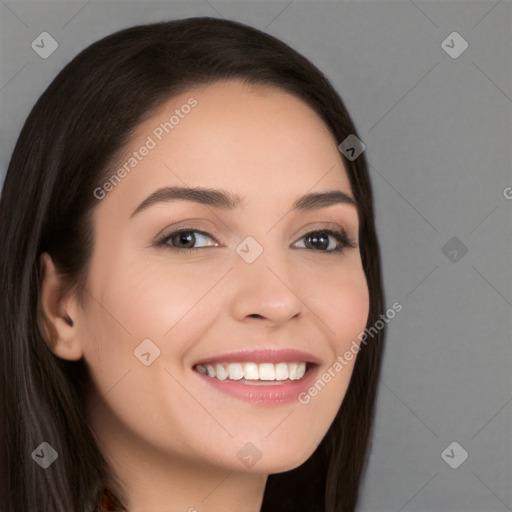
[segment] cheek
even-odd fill
[[[341,290],[339,300],[336,302],[334,297],[333,301],[337,306],[337,313],[333,311],[334,318],[333,319],[334,330],[337,334],[336,339],[336,344],[337,352],[345,351],[354,339],[365,329],[369,312],[369,294],[366,279],[362,270],[359,272],[355,272],[350,276],[345,278]]]
[[[199,278],[192,268],[171,272],[171,266],[140,261],[124,261],[114,258],[116,263],[101,268],[101,272],[94,274],[89,284],[91,295],[83,319],[84,357],[89,368],[93,385],[92,405],[101,402],[102,421],[118,421],[111,418],[119,418],[123,426],[143,437],[160,432],[164,434],[170,427],[176,430],[175,438],[179,439],[186,430],[180,422],[184,412],[195,405],[188,394],[164,371],[168,368],[172,375],[179,374],[178,366],[189,345],[189,341],[200,334],[205,316],[201,314],[200,299],[211,285]],[[148,352],[152,362],[145,367],[143,354]],[[120,428],[119,424],[111,423],[111,429]],[[95,414],[100,416],[99,408]]]
[[[369,312],[369,291],[364,271],[360,263],[355,262],[350,268],[346,267],[338,272],[331,272],[330,279],[322,284],[318,284],[315,295],[317,307],[312,308],[322,320],[325,327],[326,336],[329,346],[330,357],[319,370],[318,379],[323,382],[317,383],[315,389],[311,389],[299,403],[308,404],[307,408],[314,409],[323,417],[325,424],[329,424],[333,419],[343,400],[351,378],[355,362],[358,356],[359,336],[365,330]],[[315,288],[310,293],[315,294]]]
[[[108,264],[95,274],[89,285],[93,298],[89,302],[84,320],[84,356],[96,387],[100,394],[105,394],[130,370],[129,382],[137,382],[137,386],[123,396],[119,403],[134,403],[142,396],[144,387],[150,387],[147,396],[154,396],[154,387],[161,388],[160,377],[167,386],[170,378],[163,368],[168,368],[171,373],[183,371],[183,360],[191,345],[207,331],[211,320],[212,296],[205,296],[219,278],[219,269],[206,270],[198,275],[197,266],[189,265],[173,266],[165,261],[155,261],[148,263],[148,258],[130,259],[112,258],[116,263]],[[144,357],[148,357],[152,361],[149,366],[144,366]],[[150,410],[148,400],[144,398],[146,410]]]
[[[90,320],[96,333],[105,328],[109,337],[116,335],[118,340],[126,340],[127,334],[133,347],[147,337],[164,343],[174,334],[172,329],[186,323],[189,315],[194,314],[195,320],[200,321],[201,316],[196,314],[200,301],[210,286],[208,278],[198,278],[197,270],[190,266],[180,266],[179,270],[160,261],[147,264],[147,260],[140,259],[117,264],[106,271],[96,284],[98,297],[102,307],[94,308],[94,315],[101,317]]]
[[[338,271],[329,273],[325,280],[312,282],[309,294],[314,305],[313,309],[317,311],[326,327],[326,332],[331,343],[331,347],[337,353],[344,352],[354,339],[365,329],[369,311],[369,291],[364,271],[360,263],[356,262],[352,265],[342,268]]]

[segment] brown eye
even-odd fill
[[[308,233],[301,238],[306,240],[303,248],[324,252],[342,252],[346,248],[355,246],[348,237],[345,231],[323,230],[316,230]]]
[[[169,237],[168,242],[171,242],[174,247],[177,243],[179,248],[193,248],[196,242],[196,237],[194,233],[190,231],[191,232],[186,232],[182,231]],[[181,246],[182,244],[187,247]]]
[[[187,228],[185,229],[181,229],[165,235],[155,243],[157,247],[167,247],[178,252],[182,251],[188,253],[208,247],[214,246],[218,244],[208,245],[204,245],[199,247],[195,247],[196,243],[201,243],[206,238],[215,240],[211,234],[194,229]]]

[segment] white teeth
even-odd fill
[[[248,380],[258,380],[259,377],[258,366],[256,363],[250,363],[250,362],[244,364],[244,378]]]
[[[216,373],[215,377],[221,380],[225,380],[227,377],[228,376],[226,371],[223,365],[219,364],[217,364],[216,367]]]
[[[278,363],[263,363],[245,362],[243,363],[207,364],[199,364],[195,366],[197,370],[205,375],[222,380],[230,379],[231,380],[249,380],[272,381],[297,380],[301,379],[304,375],[306,371],[306,362],[296,362],[288,363],[284,362]]]
[[[289,377],[288,366],[286,363],[279,363],[275,365],[275,379],[278,380],[285,380]]]
[[[259,372],[259,379],[262,380],[275,380],[275,367],[273,363],[261,363],[258,370]]]
[[[241,364],[235,363],[229,365],[228,370],[229,379],[234,380],[241,380],[244,374],[244,371]]]

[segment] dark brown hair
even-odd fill
[[[106,482],[111,482],[122,497],[123,493],[95,442],[85,418],[84,391],[88,376],[84,361],[66,361],[53,355],[37,328],[37,300],[39,292],[38,257],[45,251],[51,254],[61,272],[67,276],[70,286],[79,288],[86,275],[93,243],[91,215],[98,202],[92,191],[111,175],[112,165],[137,125],[173,95],[223,79],[238,78],[249,84],[266,84],[279,87],[305,101],[322,118],[338,142],[357,132],[343,103],[326,77],[304,57],[273,36],[238,22],[202,17],[130,27],[93,43],[65,66],[37,101],[23,127],[10,162],[0,203],[0,277],[2,289],[0,300],[0,396],[1,440],[0,511],[5,512],[63,511],[92,512],[96,496]],[[384,328],[359,352],[348,389],[336,418],[313,455],[298,468],[268,477],[262,510],[271,512],[298,511],[354,511],[366,462],[382,355]],[[370,309],[367,326],[373,325],[383,312],[383,294],[379,251],[374,222],[373,201],[365,153],[353,161],[342,156],[358,208],[360,252],[370,292]],[[44,440],[59,453],[59,462],[43,470],[31,459],[31,453]]]

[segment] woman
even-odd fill
[[[2,510],[124,511],[354,511],[366,458],[383,347],[383,328],[361,345],[365,333],[383,314],[383,293],[370,183],[364,154],[354,144],[357,132],[342,102],[326,78],[309,61],[277,39],[237,22],[208,18],[193,18],[128,28],[90,45],[63,69],[40,98],[25,123],[10,162],[0,204],[1,275],[2,437]]]

